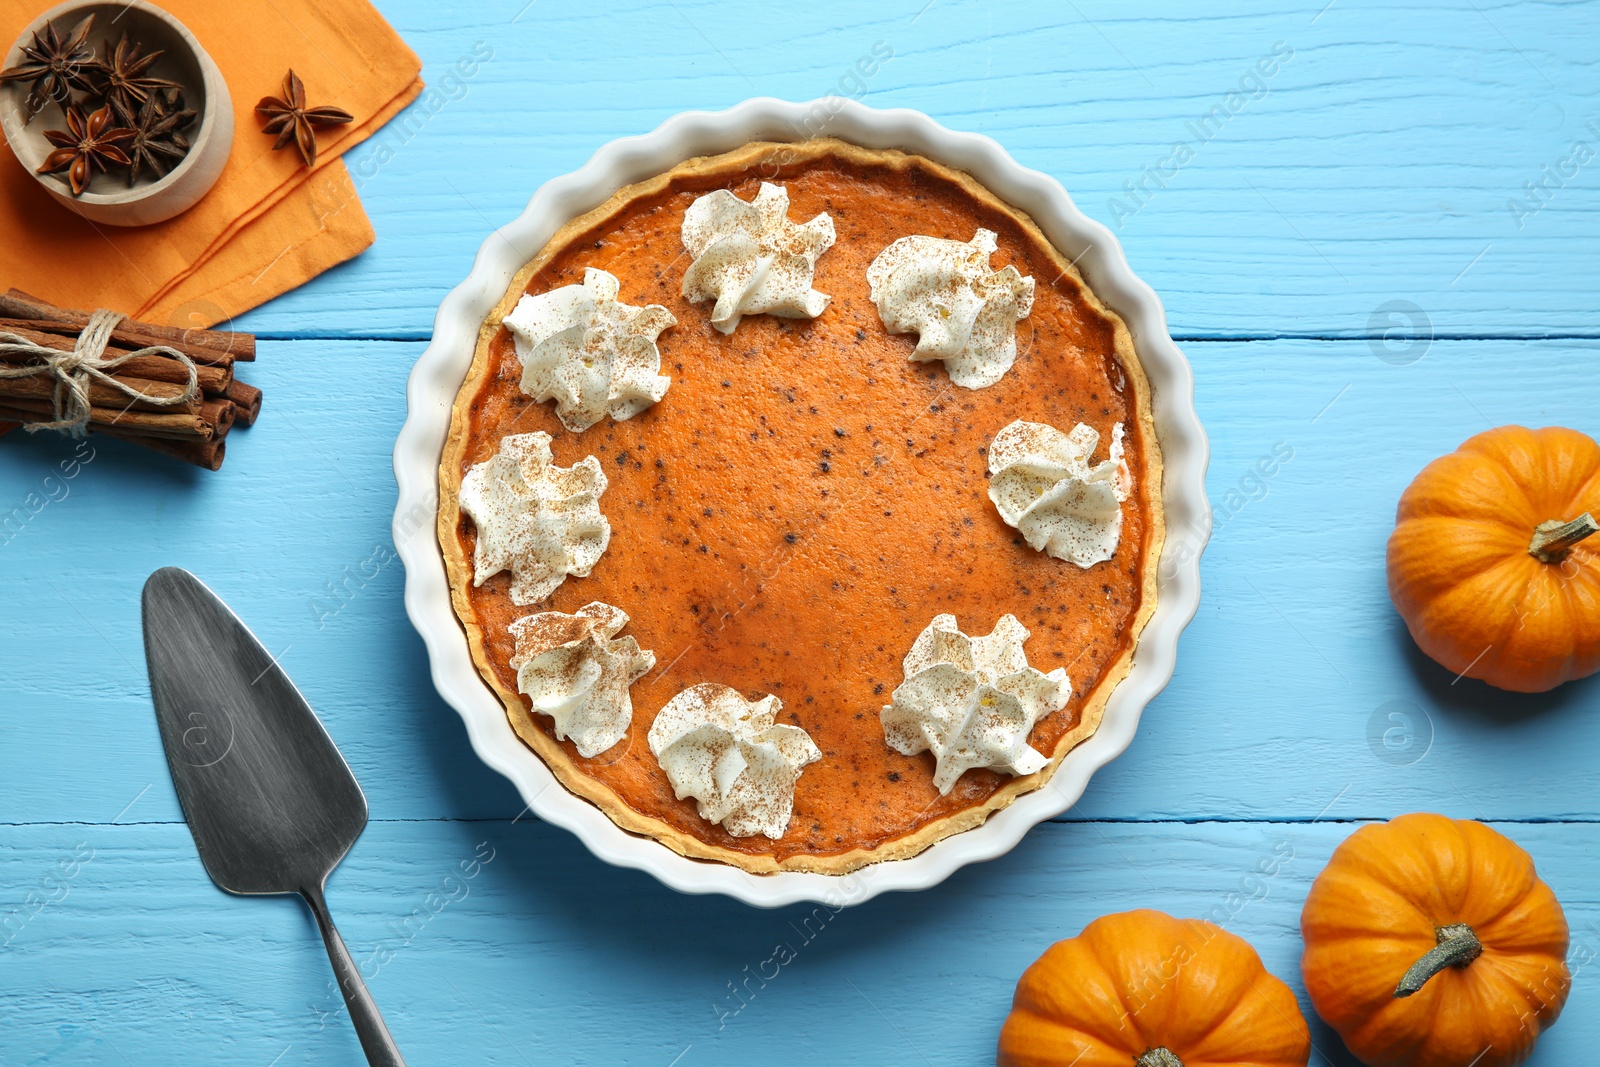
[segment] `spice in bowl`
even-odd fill
[[[125,30],[115,45],[98,51],[88,43],[94,20],[92,13],[64,37],[49,23],[23,49],[26,62],[0,71],[0,82],[30,81],[25,124],[52,102],[63,108],[66,129],[44,130],[41,135],[55,147],[36,170],[39,174],[67,173],[73,197],[82,196],[98,174],[121,174],[131,188],[143,173],[159,179],[187,154],[190,146],[182,132],[199,114],[183,106],[182,87],[175,81],[150,73],[164,52],[146,49]]]

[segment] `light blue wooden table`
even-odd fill
[[[0,1063],[348,1065],[360,1058],[311,922],[298,901],[231,899],[206,880],[170,787],[149,703],[138,625],[138,589],[154,567],[178,563],[204,576],[254,627],[315,704],[367,790],[374,821],[329,886],[333,910],[373,986],[410,1064],[988,1063],[1016,976],[1039,951],[1102,913],[1137,905],[1222,917],[1300,992],[1298,914],[1309,882],[1356,823],[1420,809],[1488,820],[1529,849],[1568,910],[1578,959],[1600,954],[1600,679],[1521,699],[1452,677],[1415,652],[1385,595],[1382,552],[1398,494],[1424,462],[1491,424],[1563,424],[1600,431],[1600,106],[1600,3],[1358,0],[1176,4],[1139,16],[1110,1],[814,3],[794,12],[709,1],[388,0],[380,4],[449,99],[405,134],[393,127],[349,157],[379,240],[367,254],[245,318],[266,340],[250,377],[268,390],[263,421],[235,439],[220,477],[164,465],[105,441],[69,483],[45,481],[74,450],[68,441],[14,436],[0,445],[0,515],[53,484],[50,503],[0,540],[0,967]],[[1197,377],[1197,404],[1210,435],[1217,532],[1203,562],[1204,597],[1170,688],[1148,708],[1137,739],[1064,818],[1039,827],[1011,854],[919,895],[892,895],[837,915],[807,944],[796,933],[806,909],[763,913],[720,898],[690,899],[595,860],[569,834],[522,817],[516,793],[474,757],[457,716],[434,695],[389,549],[391,443],[404,417],[403,384],[443,294],[463,277],[480,242],[548,178],[576,168],[605,140],[648,130],[672,114],[766,94],[802,100],[833,92],[924,110],[949,126],[993,135],[1023,163],[1058,176],[1088,213],[1114,225],[1133,265],[1160,293]],[[1600,1038],[1600,981],[1589,964],[1534,1064],[1588,1063]],[[729,992],[786,940],[799,955],[743,1007]],[[1314,1023],[1315,1062],[1349,1063],[1336,1035]],[[443,75],[483,41],[494,54],[470,80]],[[894,54],[870,80],[847,72],[880,41]],[[1263,889],[1245,877],[1274,851],[1293,857]],[[1268,482],[1251,472],[1281,442],[1294,454]],[[1251,73],[1276,48],[1281,62],[1270,79]]]

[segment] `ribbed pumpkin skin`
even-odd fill
[[[1155,910],[1139,910],[1106,916],[1091,922],[1078,937],[1056,943],[1025,971],[1018,984],[1012,1010],[1002,1028],[997,1063],[1004,1067],[1129,1067],[1150,1048],[1166,1047],[1188,1067],[1220,1067],[1246,1064],[1258,1067],[1306,1067],[1310,1050],[1309,1033],[1292,991],[1266,970],[1254,949],[1244,940],[1202,920],[1179,920]]]
[[[1471,437],[1457,451],[1430,462],[1402,495],[1386,556],[1390,596],[1421,650],[1449,670],[1512,691],[1541,692],[1600,669],[1600,534],[1574,546],[1562,563],[1543,563],[1527,551],[1536,526],[1549,520],[1569,521],[1588,511],[1600,515],[1600,445],[1579,431],[1556,427],[1535,430],[1509,425]]]
[[[1518,845],[1481,823],[1430,814],[1413,814],[1359,829],[1341,844],[1313,885],[1302,914],[1304,980],[1316,1012],[1343,1037],[1352,1054],[1371,1067],[1507,1067],[1525,1060],[1540,1033],[1557,1019],[1572,983],[1565,963],[1569,934],[1564,914],[1552,891],[1537,877],[1532,860]],[[1482,955],[1462,968],[1445,968],[1409,998],[1395,999],[1394,990],[1407,969],[1437,944],[1436,929],[1458,923],[1470,925],[1484,947]]]

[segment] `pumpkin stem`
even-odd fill
[[[1467,924],[1453,924],[1436,928],[1436,946],[1419,959],[1403,976],[1394,993],[1395,998],[1407,997],[1419,991],[1428,980],[1448,967],[1464,968],[1482,953],[1484,946]]]
[[[1148,1050],[1135,1060],[1135,1067],[1184,1067],[1180,1059],[1166,1047],[1155,1047]]]
[[[1537,525],[1527,551],[1544,563],[1560,563],[1572,547],[1586,538],[1600,531],[1600,526],[1590,513],[1585,513],[1569,521],[1551,520]]]

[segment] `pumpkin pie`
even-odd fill
[[[484,681],[499,696],[517,733],[568,789],[597,805],[618,825],[687,855],[760,873],[799,870],[838,874],[918,853],[1044,785],[1067,752],[1092,734],[1154,608],[1162,533],[1161,466],[1148,385],[1126,327],[1031,220],[965,174],[918,156],[825,140],[758,144],[686,163],[628,188],[566,225],[523,267],[481,329],[440,466],[439,534],[457,613]]]

